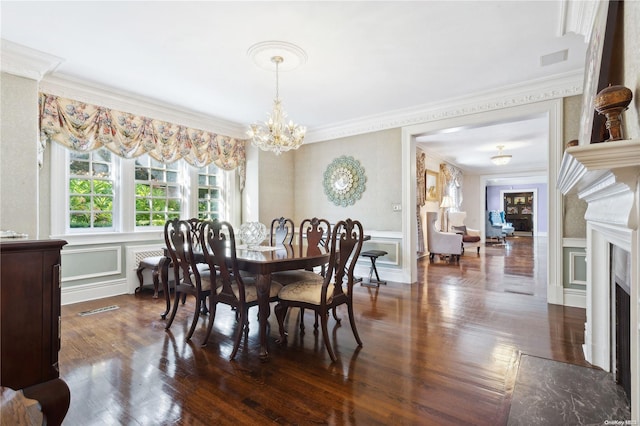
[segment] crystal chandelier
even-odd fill
[[[491,157],[491,161],[496,165],[504,165],[508,164],[511,160],[512,156],[507,154],[503,154],[503,150],[504,146],[503,145],[499,145],[498,147],[497,145],[498,151],[498,155],[494,156]]]
[[[276,93],[272,113],[268,115],[268,120],[261,124],[257,123],[251,125],[247,133],[256,147],[266,151],[271,151],[278,155],[283,152],[299,148],[303,141],[306,131],[306,127],[295,124],[290,120],[286,123],[287,114],[282,107],[282,103],[279,97],[279,85],[278,76],[279,66],[284,60],[282,56],[274,56],[270,59],[276,65]]]

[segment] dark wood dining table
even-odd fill
[[[237,246],[236,255],[239,269],[256,275],[256,282],[259,312],[259,326],[260,358],[264,360],[268,359],[267,330],[267,324],[270,313],[269,297],[271,282],[271,274],[275,272],[303,269],[308,269],[328,263],[329,253],[327,249],[316,247],[310,249],[306,246],[284,244],[272,247],[260,246],[250,249],[245,246]],[[166,252],[164,258],[160,264],[160,273],[162,286],[166,301],[166,310],[161,316],[164,320],[171,307],[171,298],[169,292],[169,285],[168,272],[171,261]]]

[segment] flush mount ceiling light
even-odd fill
[[[491,157],[491,161],[496,165],[504,165],[508,164],[511,160],[512,156],[507,154],[503,154],[503,151],[504,145],[499,145],[497,146],[498,150],[498,155],[494,156]]]
[[[299,148],[305,138],[306,127],[295,124],[292,120],[286,121],[287,115],[283,108],[279,95],[279,71],[281,66],[285,61],[284,55],[290,53],[293,58],[293,63],[288,69],[293,69],[306,61],[306,54],[299,47],[283,42],[265,42],[252,46],[247,53],[260,67],[265,68],[264,54],[273,54],[270,58],[271,66],[275,67],[276,77],[276,93],[272,112],[267,115],[267,120],[262,123],[251,124],[247,134],[251,139],[254,146],[266,151],[271,151],[278,155],[283,152]]]

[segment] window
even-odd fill
[[[222,192],[222,188],[220,185],[222,178],[219,168],[212,164],[207,166],[203,167],[198,170],[198,217],[201,219],[216,219],[221,217],[222,206],[224,198]]]
[[[147,155],[143,155],[135,160],[135,227],[163,226],[167,220],[181,217],[183,193],[182,186],[183,167],[180,167],[183,162],[175,162],[171,164],[160,163]]]
[[[240,220],[233,212],[240,209],[237,203],[235,172],[227,172],[212,164],[201,168],[190,166],[183,159],[167,165],[146,155],[133,159],[123,159],[105,148],[89,152],[74,152],[57,143],[51,143],[51,235],[69,240],[73,235],[78,237],[74,241],[120,241],[156,239],[168,219],[195,217]]]
[[[76,229],[113,228],[114,224],[114,210],[115,184],[114,163],[111,152],[105,149],[101,149],[88,153],[69,151],[68,210],[68,228]]]

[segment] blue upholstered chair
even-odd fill
[[[507,235],[513,235],[515,230],[511,223],[505,221],[505,215],[504,211],[497,211],[487,211],[486,216],[486,238],[492,238],[505,239]]]

